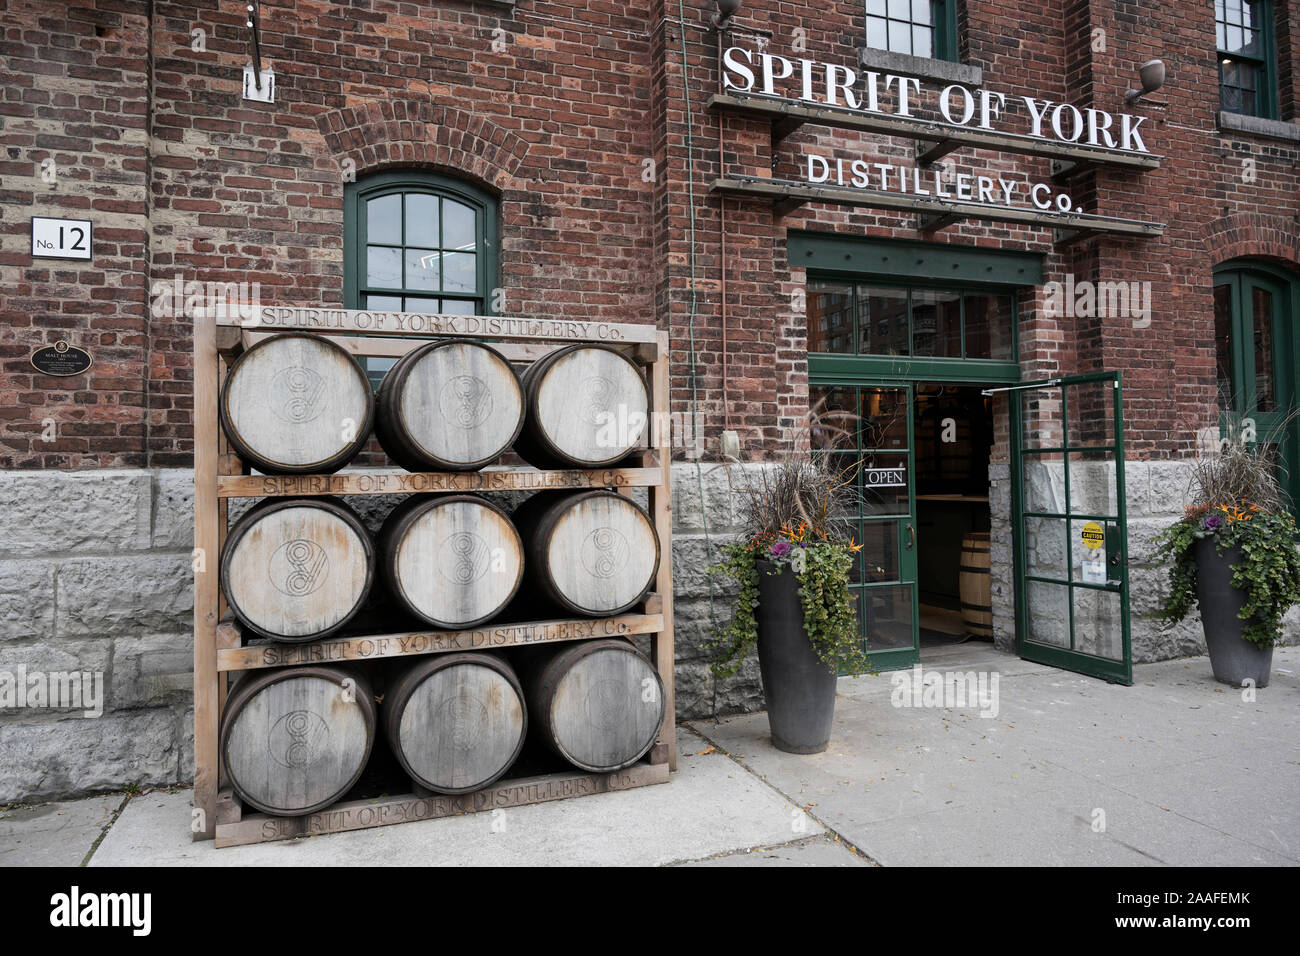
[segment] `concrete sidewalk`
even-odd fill
[[[29,865],[461,865],[1006,865],[1029,864],[1136,865],[1297,865],[1300,851],[1300,648],[1276,650],[1272,683],[1248,703],[1240,692],[1213,681],[1206,658],[1139,666],[1134,687],[1124,688],[1025,662],[974,643],[924,652],[926,669],[996,672],[1000,679],[997,716],[980,717],[978,707],[895,708],[890,675],[841,680],[833,742],[825,754],[794,757],[771,748],[764,713],[695,723],[681,729],[679,771],[668,785],[511,809],[494,832],[491,813],[221,850],[189,841],[188,790],[109,796],[0,811],[0,866]]]

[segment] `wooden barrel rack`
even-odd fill
[[[218,314],[197,317],[194,330],[195,498],[196,581],[194,622],[195,838],[223,847],[394,824],[664,783],[675,766],[669,448],[652,446],[654,416],[668,417],[668,336],[652,326],[494,316],[422,316],[422,337],[388,314],[305,307],[264,308],[255,327]],[[598,533],[587,564],[626,576],[602,603],[547,601],[542,613],[516,614],[528,587],[530,529],[516,531],[494,492],[566,492],[541,498],[586,500],[586,509],[609,510],[653,557],[625,570]],[[287,584],[316,597],[316,619],[274,620],[252,599],[257,566],[281,567]],[[415,551],[448,540],[452,563],[438,572],[464,586],[461,601],[439,603],[399,561],[404,544]],[[412,790],[370,797],[356,759],[372,750],[395,756]],[[390,592],[397,574],[410,627],[371,632],[354,605]],[[373,539],[339,496],[408,495]],[[350,388],[362,357],[392,358],[404,370],[374,402]],[[267,436],[317,419],[348,420],[329,443],[311,429],[283,459]],[[480,542],[504,570],[486,588],[479,548],[469,549],[459,526],[477,514],[493,527],[493,540]],[[617,744],[603,750],[570,731],[573,708],[620,727]],[[614,440],[566,436],[568,409],[554,397],[576,389],[584,399],[572,405],[584,429],[614,417]],[[324,594],[319,550],[331,535],[347,571],[345,589]],[[342,470],[372,431],[380,436],[393,467]],[[528,761],[537,708],[544,708],[555,770]],[[322,378],[348,387],[324,388],[312,374],[281,375],[273,357],[279,351],[293,370],[327,362]],[[284,398],[288,412],[262,416],[250,394]],[[322,711],[322,694],[357,694],[338,715]],[[568,700],[589,670],[600,677],[600,692]],[[241,498],[260,499],[237,523],[229,521],[228,502]],[[424,732],[437,708],[454,715],[441,736]],[[507,446],[531,465],[493,465]],[[278,739],[286,738],[281,756],[249,741]],[[250,384],[227,388],[231,373],[241,366]],[[472,364],[472,371],[443,385],[459,362]],[[582,562],[586,536],[567,545]],[[332,771],[301,777],[314,760]],[[649,638],[648,657],[632,647],[636,637]],[[426,423],[440,415],[451,424],[441,430]],[[636,708],[625,693],[636,678]],[[645,508],[630,500],[645,488]]]

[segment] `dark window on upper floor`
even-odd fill
[[[1223,111],[1271,119],[1278,119],[1278,83],[1272,0],[1215,0],[1216,36],[1220,91],[1220,107]]]

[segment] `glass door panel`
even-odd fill
[[[1123,466],[1122,394],[1118,372],[1033,383],[1012,390],[1013,456],[1017,591],[1017,644],[1023,658],[1126,684],[1132,683],[1128,603],[1127,554]]]
[[[919,660],[914,462],[912,420],[912,389],[910,385],[813,385],[809,391],[816,420],[812,429],[813,453],[828,456],[836,469],[854,475],[854,507],[844,520],[847,533],[863,546],[853,572],[852,586],[864,646],[874,668],[884,670],[911,666]]]

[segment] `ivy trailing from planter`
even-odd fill
[[[794,573],[798,582],[805,631],[818,658],[834,672],[858,674],[868,670],[849,587],[851,567],[861,546],[850,541],[807,540],[808,528],[802,524],[797,529],[785,529],[777,534],[761,534],[751,539],[722,546],[724,560],[709,569],[710,573],[722,573],[738,582],[740,592],[736,600],[732,618],[706,647],[718,654],[710,668],[717,678],[734,676],[757,643],[757,616],[760,561],[769,562],[774,568],[773,574]]]
[[[1197,602],[1197,569],[1193,545],[1202,538],[1213,538],[1216,550],[1221,554],[1239,547],[1242,561],[1232,566],[1232,585],[1246,593],[1246,602],[1238,616],[1247,622],[1241,636],[1263,649],[1273,647],[1281,637],[1281,621],[1286,612],[1300,601],[1300,555],[1294,543],[1297,528],[1290,514],[1262,511],[1257,505],[1201,505],[1188,509],[1186,516],[1158,536],[1157,556],[1170,561],[1169,580],[1170,592],[1157,615],[1163,627],[1172,627],[1186,618]]]
[[[1240,548],[1241,561],[1233,566],[1231,584],[1247,596],[1239,616],[1245,623],[1241,636],[1262,649],[1273,647],[1281,637],[1281,618],[1300,601],[1300,557],[1295,542],[1297,530],[1277,477],[1276,445],[1258,438],[1253,421],[1228,414],[1221,423],[1223,437],[1213,455],[1198,458],[1192,477],[1191,502],[1183,518],[1157,536],[1157,556],[1170,562],[1169,577],[1170,592],[1155,616],[1166,629],[1184,620],[1198,601],[1198,571],[1193,548],[1200,539],[1212,538],[1219,555]],[[1285,430],[1296,415],[1292,412],[1277,429]]]

